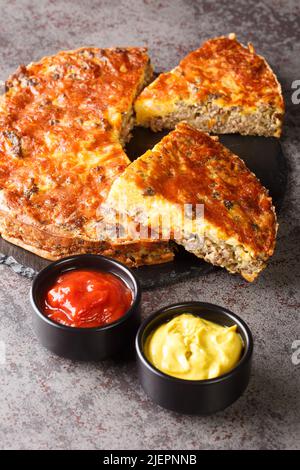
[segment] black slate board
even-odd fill
[[[255,173],[262,183],[269,191],[277,211],[279,211],[284,197],[287,181],[287,164],[279,140],[275,138],[233,135],[225,135],[220,137],[221,142],[244,160],[249,169]],[[166,285],[189,278],[207,274],[216,268],[188,253],[179,246],[174,261],[160,265],[139,267],[135,271],[144,289],[148,289]],[[6,264],[20,274],[29,278],[33,278],[36,273],[50,262],[25,250],[7,242],[0,237],[0,264]],[[143,154],[146,150],[153,147],[167,132],[154,133],[147,129],[141,128],[134,128],[133,136],[127,147],[127,153],[132,160]]]

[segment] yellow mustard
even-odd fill
[[[242,339],[237,332],[237,326],[225,327],[187,313],[178,315],[168,322],[158,327],[149,337],[146,341],[145,348],[145,354],[148,360],[159,370],[169,375],[179,378],[189,380],[203,380],[217,377],[231,370],[238,362],[241,356],[243,348],[243,344]]]

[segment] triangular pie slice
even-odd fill
[[[251,43],[246,48],[236,40],[235,35],[231,34],[227,37],[219,37],[207,41],[198,49],[187,55],[172,71],[162,74],[146,88],[142,92],[135,104],[137,125],[150,127],[155,131],[174,128],[177,123],[183,120],[206,132],[219,134],[230,133],[280,137],[284,111],[284,104],[280,85],[275,75],[263,57],[257,55]]]
[[[98,210],[100,204],[106,197],[112,183],[124,170],[130,162],[123,150],[122,145],[128,138],[133,122],[133,101],[151,77],[152,70],[146,48],[124,48],[102,49],[87,47],[72,51],[64,51],[27,66],[22,66],[6,81],[6,92],[0,99],[0,230],[3,238],[49,259],[56,259],[70,254],[91,252],[109,254],[131,264],[148,263],[147,251],[149,244],[136,244],[119,247],[101,239],[97,229],[100,217]],[[149,256],[149,262],[171,259],[172,255],[164,243],[155,244]]]
[[[196,129],[185,123],[181,123],[152,149],[133,162],[113,184],[107,200],[105,210],[112,217],[116,211],[119,224],[121,219],[125,231],[135,223],[142,233],[141,240],[151,236],[157,239],[174,239],[189,251],[211,263],[224,267],[232,273],[239,273],[249,281],[253,281],[265,266],[268,258],[273,254],[277,227],[275,211],[267,191],[239,157],[233,154],[214,137]],[[204,217],[196,217],[201,215],[204,208]]]

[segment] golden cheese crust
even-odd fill
[[[124,170],[130,162],[120,144],[123,122],[132,111],[133,101],[142,88],[151,68],[145,48],[125,48],[103,49],[85,47],[74,51],[64,51],[27,66],[22,66],[6,81],[6,92],[0,99],[0,190],[1,230],[6,238],[16,238],[16,233],[8,233],[5,217],[14,217],[20,222],[54,236],[70,239],[97,240],[96,227],[99,217],[97,213],[99,205],[106,196],[112,183]],[[60,246],[57,242],[57,251],[54,243],[51,257],[60,254]]]
[[[190,53],[180,62],[178,66],[168,73],[163,73],[142,92],[135,104],[138,125],[149,125],[155,129],[155,119],[165,117],[174,113],[179,113],[179,120],[188,119],[188,115],[183,116],[178,105],[183,104],[192,107],[209,101],[211,108],[207,108],[202,111],[207,114],[211,113],[211,124],[204,122],[205,130],[209,130],[209,125],[214,131],[222,133],[222,124],[225,132],[229,132],[225,122],[229,116],[223,115],[217,123],[216,108],[223,110],[223,114],[230,108],[239,115],[246,113],[245,119],[249,120],[250,114],[255,112],[259,109],[261,114],[265,114],[262,125],[265,129],[258,129],[252,133],[280,136],[284,110],[284,104],[280,86],[274,74],[263,57],[256,54],[251,43],[246,48],[236,40],[235,35],[231,34],[227,37],[221,37],[208,40],[198,49]],[[270,129],[266,128],[271,117],[274,121]],[[246,125],[243,123],[242,133],[247,133]],[[169,124],[163,123],[160,127],[170,128]],[[233,122],[232,127],[234,133],[236,130]],[[236,121],[239,116],[234,116]]]
[[[206,230],[214,233],[218,243],[228,242],[230,246],[239,246],[251,254],[251,260],[259,260],[258,271],[262,269],[263,262],[273,254],[277,227],[276,216],[268,192],[240,158],[232,153],[220,143],[216,137],[212,137],[184,123],[180,123],[176,128],[159,142],[154,148],[132,163],[112,186],[107,202],[112,207],[116,207],[134,217],[134,207],[138,215],[144,210],[144,222],[152,223],[159,210],[164,211],[162,217],[185,204],[190,204],[195,208],[197,203],[204,205],[204,214]],[[248,272],[246,267],[243,276],[252,281],[256,274]]]

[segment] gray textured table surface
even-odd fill
[[[180,283],[175,286],[145,293],[143,297],[143,316],[169,302],[196,299],[219,303],[241,315],[249,323],[255,338],[255,353],[251,383],[245,395],[227,410],[211,417],[188,417],[165,411],[151,403],[138,384],[134,362],[118,364],[110,361],[100,364],[80,364],[61,359],[43,350],[32,332],[28,299],[30,281],[20,277],[7,267],[0,266],[0,347],[6,346],[6,362],[0,365],[0,448],[139,449],[201,449],[300,448],[300,366],[292,363],[292,342],[300,339],[299,312],[299,262],[300,256],[299,223],[299,106],[291,103],[291,82],[300,78],[300,17],[299,2],[279,0],[260,2],[255,0],[227,1],[105,1],[6,1],[0,0],[0,80],[4,78],[21,63],[26,63],[58,50],[93,44],[100,46],[123,45],[148,45],[155,68],[161,70],[174,66],[185,53],[198,46],[206,38],[235,31],[243,42],[251,41],[273,64],[283,86],[287,107],[285,130],[282,141],[290,166],[289,190],[281,214],[276,253],[266,270],[254,284],[248,284],[239,278],[221,271],[199,279]]]

